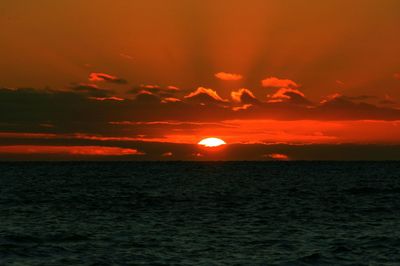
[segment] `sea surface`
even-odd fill
[[[400,265],[400,162],[161,162],[87,162],[37,163],[0,163],[0,265],[240,265]]]

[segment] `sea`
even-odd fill
[[[14,162],[2,162],[0,166],[0,265],[162,265],[400,265],[400,162]]]

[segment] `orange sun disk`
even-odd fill
[[[226,144],[226,142],[218,138],[210,137],[211,138],[206,138],[201,140],[198,144],[199,145],[206,147],[218,147]]]

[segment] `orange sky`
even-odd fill
[[[15,153],[36,145],[38,153],[62,153],[71,139],[83,142],[74,144],[75,150],[83,151],[82,146],[98,147],[106,153],[117,153],[125,148],[140,151],[140,146],[118,147],[108,143],[119,140],[133,143],[137,141],[193,144],[203,137],[219,136],[229,143],[251,143],[299,145],[325,144],[336,145],[346,143],[388,145],[400,144],[398,124],[400,120],[400,2],[396,0],[349,1],[335,0],[320,1],[280,0],[192,0],[109,1],[53,0],[20,1],[4,0],[0,2],[1,61],[0,66],[0,144],[0,154],[7,154],[7,149]],[[103,143],[84,143],[92,138]],[[59,148],[47,148],[48,144]]]

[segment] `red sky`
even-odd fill
[[[399,159],[400,125],[400,2],[396,0],[316,1],[212,0],[92,1],[65,0],[55,1],[46,0],[26,1],[3,0],[0,4],[0,28],[2,35],[0,54],[0,159],[66,159],[193,160],[350,159]],[[228,144],[224,151],[208,152],[198,150],[197,141],[210,136],[224,139]],[[357,149],[359,153],[349,152],[345,149]]]

